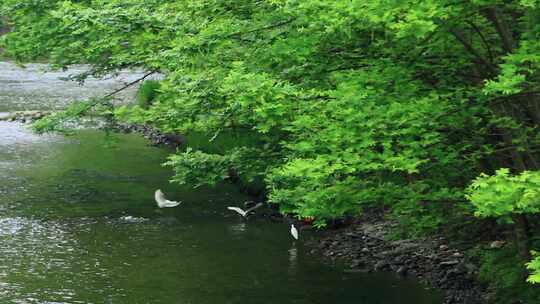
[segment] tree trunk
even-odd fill
[[[497,32],[501,39],[503,47],[506,53],[511,53],[514,48],[514,40],[511,32],[508,26],[504,20],[499,17],[499,13],[496,7],[492,7],[485,10],[485,16],[494,26]]]
[[[502,130],[503,135],[502,136],[505,144],[510,150],[510,154],[512,161],[513,165],[513,169],[520,173],[526,170],[526,166],[523,157],[514,145],[512,136],[510,132],[506,130]]]
[[[529,224],[528,220],[526,216],[522,214],[517,214],[512,217],[515,227],[515,239],[517,248],[521,258],[527,262],[531,260],[530,247],[530,231]]]

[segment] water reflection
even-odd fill
[[[232,224],[228,226],[229,230],[234,237],[240,237],[246,233],[247,229],[247,224],[244,222],[239,222],[241,223]]]
[[[289,256],[289,274],[292,275],[296,274],[298,262],[298,250],[295,243],[293,243],[292,247],[288,250]]]
[[[129,216],[123,216],[119,218],[119,222],[122,223],[134,224],[141,223],[142,223],[149,220],[148,219],[143,217],[139,217],[131,216],[127,215]]]

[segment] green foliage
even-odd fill
[[[148,109],[155,100],[159,93],[160,82],[156,80],[147,80],[142,83],[138,89],[136,98],[138,106],[144,109]]]
[[[540,256],[538,252],[534,251],[532,252],[534,257],[528,264],[527,262],[527,269],[531,271],[531,273],[527,279],[527,282],[534,284],[536,284],[540,283]]]
[[[254,132],[239,132],[233,133],[225,131],[211,136],[196,132],[185,135],[189,153],[183,153],[173,156],[167,164],[175,168],[181,166],[179,162],[185,162],[184,166],[191,167],[196,167],[201,160],[209,156],[216,156],[223,160],[223,156],[233,156],[236,158],[229,158],[229,163],[226,164],[220,163],[221,169],[226,169],[222,173],[221,179],[229,179],[231,178],[241,186],[249,189],[251,193],[259,193],[264,192],[265,186],[262,182],[263,178],[262,170],[265,168],[270,156],[264,157],[260,157],[260,149],[264,147],[258,134]],[[196,177],[197,171],[183,170],[181,171],[176,171],[175,179],[181,183],[193,183],[194,180],[200,180],[204,185],[204,173],[202,177]],[[219,183],[219,179],[215,179],[211,184]],[[246,162],[245,159],[250,159],[250,162]]]
[[[225,131],[209,136],[207,134],[195,132],[191,133],[185,135],[189,146],[193,149],[202,151],[206,153],[224,155],[230,151],[240,146],[251,147],[255,147],[259,145],[259,135],[254,132],[232,132]]]
[[[491,176],[483,174],[476,178],[468,189],[467,197],[475,207],[475,215],[482,217],[501,217],[519,213],[536,213],[540,211],[540,171],[525,171],[516,176],[512,176],[508,168],[503,168],[496,171],[496,174]]]
[[[190,147],[184,152],[170,156],[168,161],[164,164],[174,168],[175,175],[172,180],[180,184],[192,184],[197,187],[206,184],[214,185],[228,177],[228,169],[232,164],[232,157],[213,154],[209,154],[199,151],[193,151]]]
[[[516,244],[520,249],[521,259],[528,258],[530,232],[527,222],[527,216],[537,214],[540,210],[540,171],[524,171],[517,175],[510,174],[510,170],[506,168],[501,168],[492,176],[482,174],[474,180],[467,190],[467,197],[474,206],[475,210],[474,215],[480,217],[493,217],[505,222],[514,223],[516,226]],[[539,277],[536,272],[538,265],[538,260],[534,259],[527,264],[527,268],[534,273],[529,277],[528,282],[534,283]],[[522,267],[518,267],[519,263],[515,263],[513,268],[522,269]],[[520,218],[515,216],[520,214]]]
[[[474,254],[475,258],[480,261],[479,278],[485,282],[489,282],[495,293],[493,297],[493,303],[502,304],[515,302],[519,300],[523,303],[536,303],[540,300],[540,296],[536,289],[537,287],[527,283],[524,279],[522,269],[516,266],[522,262],[513,247],[494,250],[483,250],[477,249]]]
[[[255,3],[248,1],[143,1],[139,0],[89,1],[33,1],[22,4],[14,0],[2,2],[1,13],[19,26],[1,42],[11,55],[22,60],[45,57],[56,67],[83,62],[91,64],[93,69],[80,77],[98,76],[127,67],[139,67],[163,72],[165,79],[158,84],[149,80],[140,87],[138,107],[116,109],[116,115],[132,122],[151,123],[167,132],[213,135],[255,132],[260,138],[255,146],[240,142],[236,148],[256,149],[254,153],[237,153],[234,148],[206,153],[222,157],[238,154],[235,166],[257,170],[249,174],[266,179],[271,201],[280,204],[283,211],[324,219],[357,212],[365,204],[382,204],[393,208],[394,214],[408,219],[425,218],[417,225],[434,228],[443,221],[439,209],[456,209],[462,198],[462,188],[477,172],[478,163],[488,161],[495,169],[506,156],[498,151],[506,146],[488,135],[504,127],[514,133],[514,143],[526,149],[538,141],[536,129],[519,115],[510,114],[492,105],[492,98],[528,92],[536,83],[537,26],[532,21],[538,5],[533,1],[519,1],[497,9],[504,13],[494,17],[486,13],[489,3],[482,1],[456,4],[448,1],[405,1],[398,3],[379,2],[264,1]],[[514,37],[522,37],[518,47],[509,50],[500,29],[511,17],[521,15],[513,24]],[[216,176],[227,177],[211,173],[207,182],[214,183]],[[206,156],[196,154],[189,157],[205,160]],[[229,166],[230,161],[216,163]]]

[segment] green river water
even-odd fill
[[[412,281],[400,280],[392,274],[373,274],[351,273],[339,265],[331,265],[317,257],[308,254],[310,249],[304,245],[304,240],[316,237],[314,232],[303,232],[299,241],[294,242],[288,233],[288,225],[261,219],[244,221],[226,209],[229,204],[239,205],[249,199],[230,185],[195,189],[168,184],[171,171],[160,166],[171,151],[147,146],[149,142],[136,135],[106,135],[100,131],[84,130],[68,138],[56,135],[36,136],[20,123],[0,122],[0,303],[34,304],[84,303],[109,304],[161,303],[174,304],[279,303],[436,304],[441,303],[440,295]],[[7,63],[0,63],[0,112],[24,109],[60,108],[72,99],[104,92],[128,80],[92,81],[90,90],[74,86],[58,80],[59,74],[39,72],[43,66],[33,65],[25,71]],[[153,192],[160,187],[170,199],[182,200],[183,204],[176,208],[158,209],[153,200]],[[124,75],[127,79],[138,76],[133,72]]]

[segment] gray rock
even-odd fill
[[[380,261],[379,261],[375,264],[374,269],[378,271],[380,270],[384,270],[388,265],[388,263],[386,261],[382,260]]]

